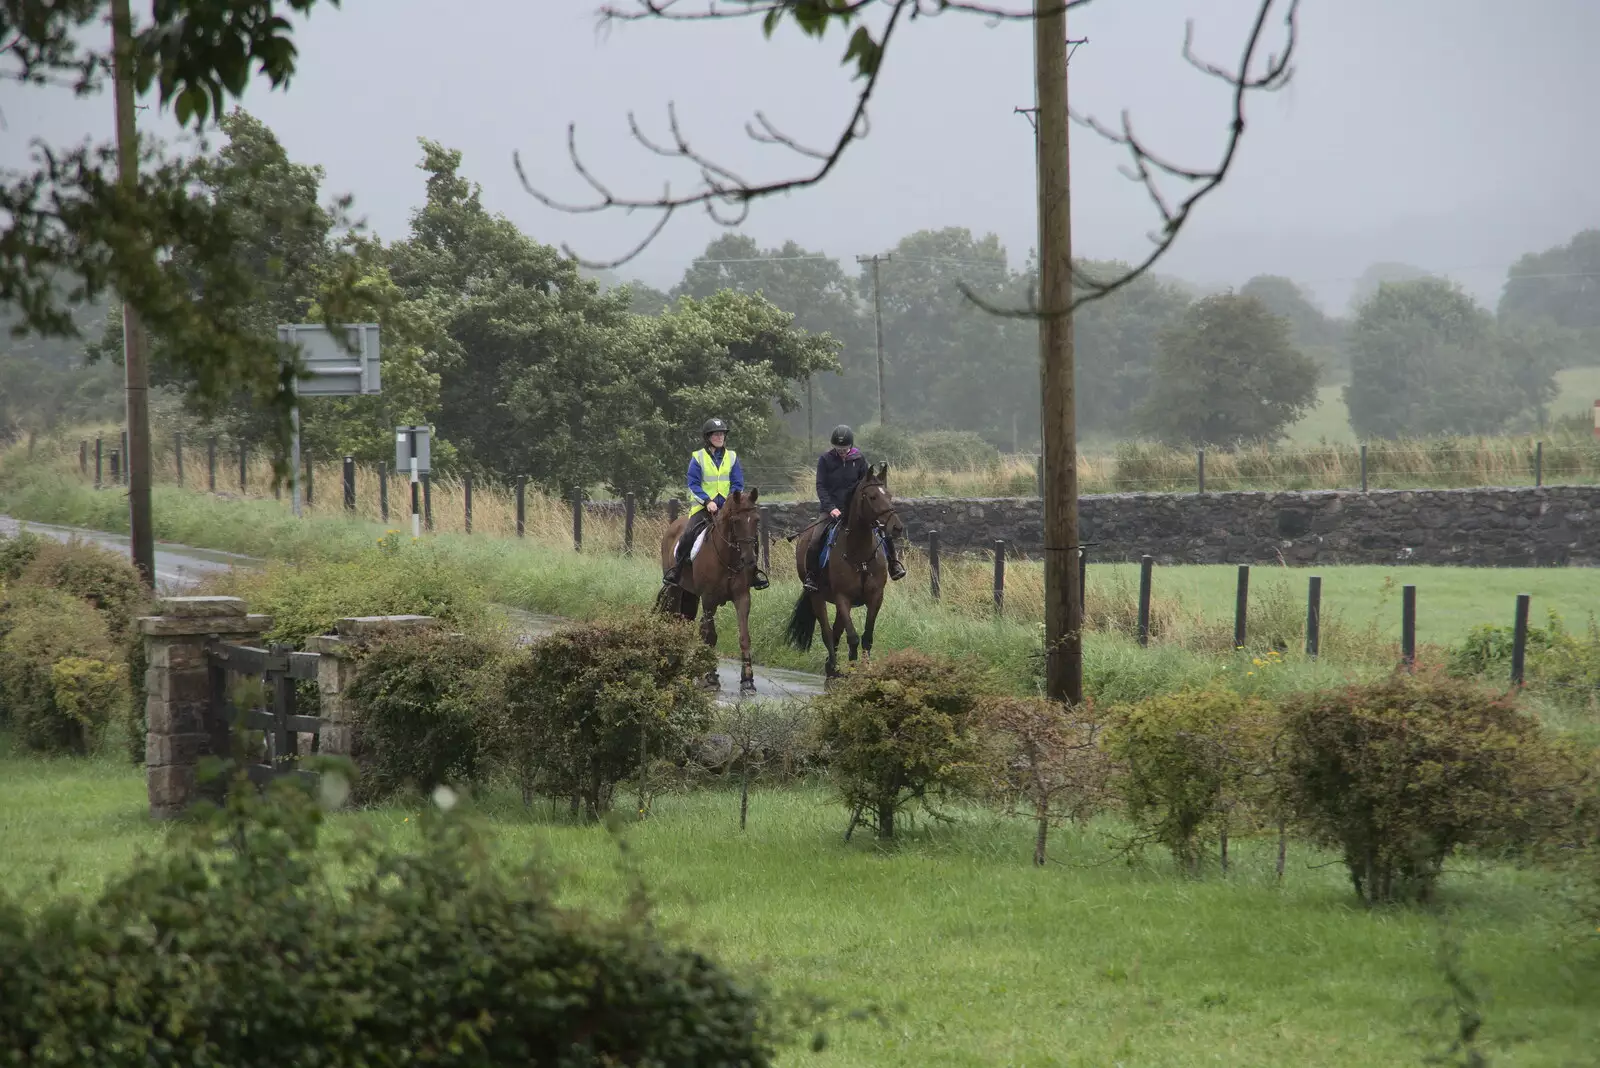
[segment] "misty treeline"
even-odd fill
[[[266,125],[237,108],[221,121],[222,143],[191,161],[186,178],[218,224],[228,226],[253,290],[232,328],[271,337],[278,323],[317,321],[322,295],[338,291],[341,310],[382,324],[383,395],[302,400],[304,448],[323,459],[349,454],[370,463],[391,457],[395,424],[433,422],[437,466],[489,475],[525,474],[560,492],[598,485],[651,497],[677,482],[704,417],[730,418],[747,469],[769,486],[788,481],[837,422],[850,422],[876,443],[904,441],[908,432],[941,431],[940,462],[960,464],[967,442],[974,462],[998,450],[1034,451],[1039,432],[1037,323],[984,312],[961,289],[994,305],[1027,308],[1037,271],[1032,255],[1015,266],[997,238],[954,227],[908,234],[878,264],[889,435],[881,427],[872,271],[790,242],[770,248],[732,231],[711,242],[669,292],[582,274],[575,263],[484,208],[477,187],[461,176],[461,154],[422,140],[426,195],[403,239],[386,244],[341,226],[338,205],[322,206],[322,168],[292,161]],[[1221,447],[1274,440],[1316,403],[1318,385],[1344,383],[1353,428],[1364,438],[1489,433],[1543,423],[1559,368],[1596,362],[1600,309],[1585,295],[1600,275],[1600,231],[1516,263],[1493,314],[1448,282],[1401,264],[1375,264],[1362,279],[1347,317],[1328,316],[1293,280],[1263,274],[1232,290],[1206,292],[1181,281],[1152,274],[1082,308],[1075,320],[1079,423],[1086,438]],[[104,332],[91,344],[13,336],[0,351],[0,436],[120,415],[121,311],[100,303],[79,314],[103,316]],[[168,422],[263,445],[274,443],[274,415],[261,397],[236,389],[227,405],[205,404],[203,387],[157,336],[151,339],[158,414]],[[1119,274],[1125,264],[1080,261],[1084,277]],[[192,273],[197,291],[208,276],[199,262]],[[188,252],[180,243],[170,253],[181,267]]]

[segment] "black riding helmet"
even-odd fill
[[[716,432],[728,433],[729,429],[728,425],[725,420],[718,417],[709,418],[703,425],[702,430],[702,435],[703,439],[709,439],[710,435]]]
[[[853,432],[849,426],[841,424],[832,431],[830,441],[833,446],[840,447],[853,445]]]

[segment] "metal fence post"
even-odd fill
[[[181,431],[174,431],[174,451],[176,467],[177,485],[181,488],[184,484],[184,475],[183,436]]]
[[[356,508],[356,478],[355,461],[353,456],[347,455],[343,459],[343,488],[344,506],[347,512],[354,512]]]
[[[519,538],[525,536],[525,528],[526,512],[525,505],[526,475],[518,475],[516,481],[515,501],[516,515],[516,533]]]
[[[472,531],[473,475],[469,472],[462,475],[462,482],[464,498],[464,532],[469,535]]]
[[[624,554],[631,556],[633,552],[634,528],[636,509],[636,498],[634,493],[629,492],[624,497]]]

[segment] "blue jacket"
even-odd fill
[[[687,472],[687,484],[690,492],[697,501],[704,502],[710,499],[702,487],[702,472],[697,456],[691,454]],[[731,491],[742,491],[744,487],[741,459],[736,454],[730,475]],[[715,461],[720,464],[726,449],[721,450],[710,450]],[[719,495],[716,499],[719,507],[726,501]]]
[[[835,507],[843,513],[857,484],[867,473],[867,460],[860,450],[852,446],[844,458],[840,457],[835,450],[829,449],[819,457],[816,474],[816,492],[821,509],[825,514]]]

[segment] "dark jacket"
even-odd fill
[[[868,462],[860,450],[852,446],[845,457],[841,458],[834,449],[829,449],[819,457],[816,475],[816,492],[823,514],[835,508],[843,513],[848,505],[851,494],[857,484],[867,474]]]

